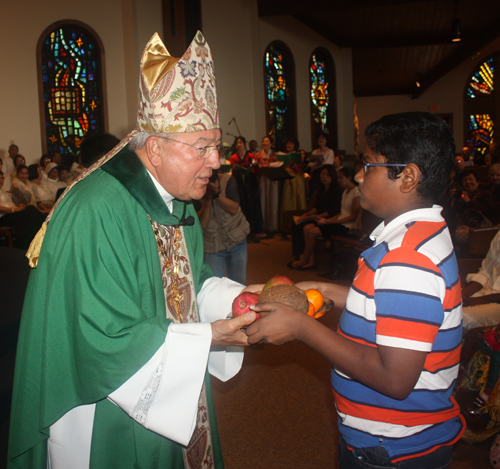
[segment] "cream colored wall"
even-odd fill
[[[458,153],[464,142],[464,95],[468,80],[474,68],[485,60],[489,55],[500,49],[500,38],[482,49],[478,54],[461,64],[427,89],[419,99],[412,100],[410,95],[388,96],[365,98],[357,98],[357,107],[361,137],[367,125],[387,114],[411,111],[417,111],[432,112],[440,114],[453,114],[453,132]],[[357,149],[362,152],[362,144]],[[365,139],[361,138],[361,143]]]
[[[76,19],[90,26],[99,36],[104,46],[109,124],[109,131],[121,139],[126,135],[135,121],[137,95],[138,51],[142,49],[151,35],[157,30],[162,31],[161,12],[161,0],[86,0],[84,9],[82,3],[75,0],[51,0],[49,8],[46,2],[34,2],[30,0],[0,1],[0,16],[3,20],[0,30],[0,61],[2,68],[0,79],[0,157],[5,157],[10,143],[16,143],[29,164],[37,161],[42,153],[39,114],[36,57],[36,45],[41,34],[50,24],[61,20]]]
[[[264,83],[263,72],[264,51],[270,42],[277,40],[285,42],[292,52],[295,64],[298,138],[303,148],[311,149],[309,81],[308,70],[310,56],[316,47],[323,46],[330,51],[335,61],[337,77],[338,120],[339,148],[346,149],[349,153],[353,151],[353,120],[351,54],[350,49],[340,49],[329,42],[290,16],[280,16],[260,20],[257,13],[257,2],[253,0],[202,0],[202,13],[203,31],[210,45],[214,55],[221,120],[226,140],[232,142],[232,137],[226,133],[237,134],[237,130],[233,122],[228,127],[228,122],[235,116],[240,132],[249,140],[255,138],[260,142],[265,133]]]
[[[0,157],[5,157],[10,143],[16,143],[29,164],[37,161],[42,153],[39,113],[36,59],[36,46],[41,33],[51,24],[59,20],[75,19],[88,25],[98,34],[104,46],[109,130],[119,138],[123,137],[134,127],[136,116],[137,91],[140,56],[146,43],[156,30],[162,35],[161,0],[86,0],[84,9],[77,0],[51,0],[50,4],[28,0],[0,3],[0,17],[5,19],[0,30],[0,59],[3,66],[0,78]],[[291,17],[283,16],[261,20],[257,17],[257,0],[202,0],[203,30],[213,50],[217,77],[221,120],[224,133],[238,134],[235,124],[227,125],[231,118],[235,117],[242,135],[260,140],[265,133],[263,58],[265,49],[271,41],[282,40],[289,46],[295,60],[298,132],[298,138],[304,148],[311,149],[308,63],[312,50],[321,45],[332,52],[336,67],[339,134],[339,147],[351,153],[353,145],[351,54],[349,49],[339,49]],[[227,141],[232,142],[232,137],[225,134]]]

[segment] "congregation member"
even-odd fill
[[[307,232],[314,224],[315,219],[320,218],[329,218],[338,214],[341,206],[342,190],[338,183],[338,175],[333,165],[324,165],[320,174],[320,186],[311,199],[314,203],[312,208],[296,218],[292,226],[292,255],[298,260],[305,249],[305,240],[304,231],[307,226]],[[308,269],[305,267],[295,265],[291,262],[288,266],[300,270]],[[311,266],[314,267],[314,260]]]
[[[8,148],[8,153],[7,157],[3,161],[3,166],[2,170],[4,174],[5,179],[4,186],[4,190],[10,190],[12,182],[12,175],[15,171],[14,160],[15,156],[19,153],[19,149],[17,145],[11,144]]]
[[[225,150],[221,138],[212,54],[202,32],[198,32],[182,59],[172,58],[157,33],[147,44],[141,59],[137,127],[110,153],[93,166],[60,197],[28,251],[31,271],[22,315],[16,360],[9,446],[9,467],[66,469],[111,468],[223,468],[222,455],[216,426],[208,372],[219,379],[227,380],[240,370],[247,337],[242,329],[257,319],[253,312],[229,320],[232,300],[243,290],[259,291],[263,285],[248,287],[224,278],[214,277],[209,266],[203,262],[202,230],[191,201],[203,198],[212,172],[220,167],[219,157]],[[187,93],[185,99],[177,99],[180,88]],[[194,101],[207,110],[200,115]],[[159,91],[166,93],[157,100]]]
[[[233,146],[236,152],[229,157],[229,163],[233,165],[237,165],[245,168],[251,166],[254,162],[254,154],[246,150],[246,140],[244,136],[239,136],[235,138]]]
[[[83,168],[89,168],[101,158],[119,144],[119,139],[111,133],[98,133],[86,136],[80,147],[80,153],[79,155],[81,162]]]
[[[272,180],[267,176],[259,173],[259,190],[263,222],[263,230],[270,233],[279,231],[279,213],[278,209],[279,203],[279,182],[276,180]],[[268,167],[273,163],[278,161],[276,154],[272,148],[273,142],[270,136],[265,136],[262,140],[262,151],[258,152],[255,156],[259,168]]]
[[[302,169],[302,158],[300,162],[294,162],[288,165],[287,169],[292,177],[283,181],[283,185],[281,209],[281,214],[287,211],[304,210],[307,208],[306,186],[305,183],[304,173]],[[292,154],[299,153],[299,144],[297,140],[292,138],[287,138],[285,141],[286,154]]]
[[[28,166],[28,178],[30,182],[33,193],[37,204],[37,208],[44,213],[48,213],[54,204],[55,201],[52,192],[49,188],[46,181],[44,180],[42,172],[40,166],[36,164]]]
[[[47,164],[46,169],[47,178],[46,183],[49,190],[51,194],[51,198],[55,201],[57,192],[60,187],[59,180],[59,173],[58,166],[55,162],[51,162]]]
[[[301,288],[316,288],[343,310],[337,333],[312,317],[280,303],[257,304],[250,308],[257,312],[271,312],[245,329],[251,343],[281,344],[299,339],[324,356],[332,365],[331,378],[337,411],[340,434],[338,457],[340,468],[410,468],[443,469],[451,463],[454,445],[465,431],[465,423],[452,392],[458,375],[462,334],[462,312],[459,274],[451,238],[439,206],[435,205],[445,191],[455,152],[452,134],[444,120],[431,113],[414,112],[385,116],[367,127],[363,169],[356,173],[362,208],[384,220],[372,233],[373,246],[362,253],[352,287],[332,283],[302,282]]]
[[[263,220],[259,190],[259,183],[255,168],[256,163],[254,154],[246,150],[246,139],[242,135],[235,138],[233,146],[236,151],[229,159],[229,163],[233,165],[232,174],[236,181],[239,194],[239,203],[244,215],[250,225],[250,232],[252,237],[262,233]],[[245,168],[243,170],[237,167]]]
[[[33,189],[29,180],[29,175],[28,168],[24,165],[20,165],[17,169],[15,176],[12,180],[12,184],[10,190],[13,200],[13,202],[17,205],[25,204],[26,206],[31,205],[35,207],[38,207]]]
[[[305,247],[298,261],[289,263],[288,266],[293,269],[301,270],[314,268],[316,264],[314,250],[317,240],[321,236],[326,239],[333,235],[340,236],[345,236],[349,230],[353,228],[361,215],[360,204],[360,197],[354,176],[354,170],[349,167],[343,167],[338,173],[338,183],[342,191],[342,195],[340,212],[332,216],[316,216],[313,223],[307,224],[304,228]]]
[[[202,205],[198,211],[201,226],[203,230],[203,235],[205,262],[211,267],[215,276],[228,278],[242,284],[246,283],[247,259],[247,237],[250,232],[250,226],[243,213],[240,206],[238,188],[235,178],[227,173],[214,171],[205,195],[202,200]]]
[[[0,227],[11,227],[14,231],[14,237],[13,244],[16,248],[26,250],[45,219],[46,214],[43,214],[32,205],[26,205],[23,203],[15,204],[10,193],[2,189],[5,176],[0,169]]]
[[[491,242],[488,252],[478,272],[469,273],[466,278],[466,284],[463,289],[462,293],[464,309],[463,310],[463,328],[470,329],[477,327],[495,325],[500,323],[500,230]]]

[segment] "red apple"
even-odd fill
[[[250,305],[258,304],[257,303],[258,294],[250,292],[242,292],[233,300],[232,307],[232,313],[233,317],[237,317],[250,311]],[[257,319],[260,319],[260,315],[257,313]]]
[[[294,282],[289,278],[283,275],[279,275],[270,279],[265,285],[262,291],[264,291],[271,287],[282,284],[287,284],[294,285]]]

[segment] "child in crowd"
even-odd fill
[[[445,468],[451,462],[453,447],[464,431],[464,422],[457,404],[451,395],[459,367],[462,321],[461,293],[457,264],[449,231],[440,213],[442,208],[434,204],[444,193],[454,162],[455,145],[449,128],[442,119],[432,114],[418,112],[386,116],[367,127],[363,168],[356,174],[362,207],[385,220],[372,232],[373,246],[361,254],[358,269],[351,288],[340,285],[311,282],[299,284],[301,288],[316,288],[343,310],[337,333],[320,322],[285,305],[274,303],[253,306],[252,310],[272,312],[246,328],[250,343],[264,342],[278,345],[293,340],[301,340],[327,358],[333,365],[331,379],[339,416],[339,462],[341,468]]]

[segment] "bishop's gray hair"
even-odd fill
[[[169,138],[176,134],[172,132],[155,133],[151,133],[142,131],[134,137],[129,143],[130,149],[134,151],[141,149],[145,146],[147,139],[151,136],[156,136],[162,138]]]

